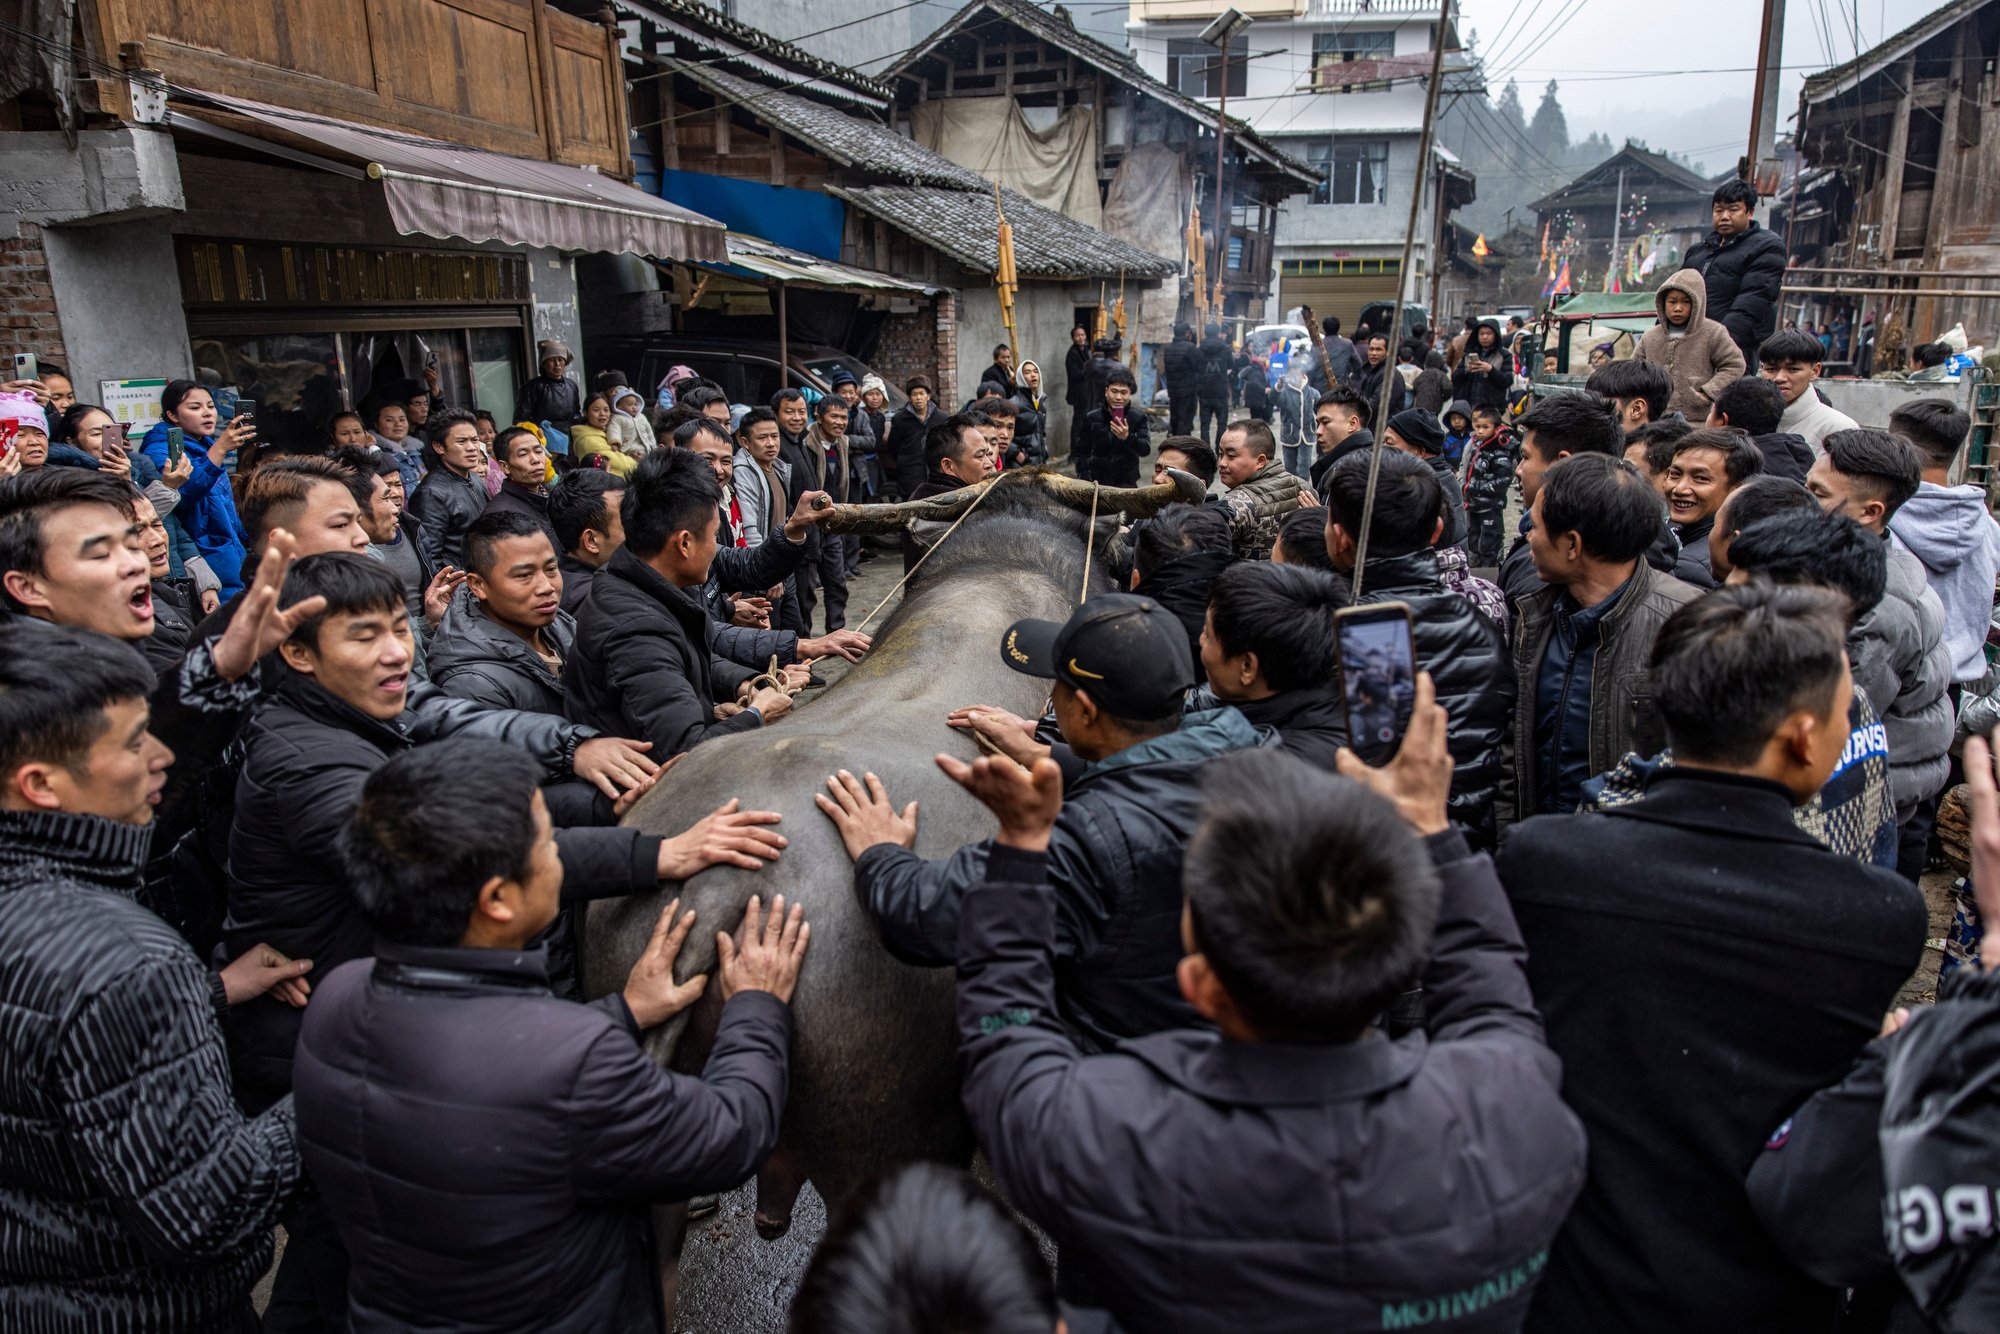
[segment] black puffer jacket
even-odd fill
[[[1757,346],[1775,330],[1779,292],[1787,266],[1787,250],[1782,237],[1753,221],[1746,232],[1726,239],[1714,231],[1688,251],[1682,266],[1702,273],[1706,292],[1706,316],[1723,324],[1751,367],[1757,364]]]
[[[1174,340],[1167,345],[1162,354],[1162,371],[1166,387],[1171,398],[1191,399],[1198,396],[1202,366],[1200,346],[1191,338]]]
[[[945,420],[945,414],[932,402],[926,415],[919,417],[909,404],[889,417],[889,431],[884,468],[896,479],[901,497],[907,500],[924,479],[926,468],[925,451],[928,431]]]
[[[1452,377],[1453,394],[1473,408],[1486,407],[1504,411],[1513,381],[1513,359],[1497,342],[1491,351],[1480,350],[1474,345],[1469,345]],[[1483,372],[1474,371],[1469,364],[1475,357],[1490,364],[1490,370]],[[1498,325],[1488,320],[1485,325],[1498,332]]]
[[[417,744],[422,726],[410,710],[392,723],[371,719],[305,677],[289,674],[258,708],[246,732],[229,849],[229,913],[224,925],[225,952],[233,959],[261,941],[294,958],[310,958],[321,972],[372,952],[372,934],[357,913],[337,849],[339,831],[348,823],[367,777],[394,755]],[[653,888],[659,840],[630,829],[564,829],[559,845],[566,871],[565,900]],[[235,1008],[229,1017],[242,1100],[254,1107],[289,1091],[291,1062],[302,1012],[267,996]],[[583,823],[608,815],[575,785],[544,789],[556,824]],[[539,714],[489,715],[548,724]],[[508,734],[487,732],[506,743]]]
[[[350,1308],[355,1334],[448,1326],[459,1331],[531,1330],[554,1334],[665,1329],[648,1205],[731,1188],[749,1176],[774,1146],[785,1095],[791,1011],[768,992],[743,991],[725,1003],[701,1079],[668,1071],[647,1055],[620,996],[583,1006],[552,997],[541,953],[383,944],[376,960],[345,967],[316,986],[298,1051],[300,1141],[351,1254]]]
[[[499,491],[488,499],[483,513],[499,511],[520,513],[540,524],[549,540],[553,551],[561,555],[562,545],[549,517],[549,498],[545,491],[525,487],[509,479],[503,482]]]
[[[1810,445],[1804,436],[1789,432],[1774,432],[1751,437],[1764,456],[1766,474],[1796,481],[1803,485],[1815,458]]]
[[[1139,462],[1151,453],[1150,420],[1135,400],[1124,410],[1128,433],[1121,439],[1112,433],[1108,406],[1099,406],[1086,414],[1078,446],[1079,463],[1087,459],[1094,468],[1096,480],[1105,485],[1130,487],[1138,484]]]
[[[153,579],[151,586],[155,624],[153,633],[136,645],[156,672],[176,671],[191,641],[195,625],[203,617],[193,579],[169,577]]]
[[[545,421],[564,431],[582,414],[582,393],[576,381],[566,375],[553,381],[544,375],[537,374],[523,383],[517,390],[514,419],[539,424]]]
[[[525,641],[490,618],[468,588],[461,586],[454,594],[449,608],[427,646],[427,667],[432,683],[447,694],[495,708],[563,716],[566,693],[563,683]],[[561,610],[542,633],[550,648],[565,662],[573,653],[576,631],[575,618]]]
[[[1235,706],[1255,727],[1275,729],[1279,747],[1328,772],[1336,772],[1335,756],[1347,740],[1345,710],[1337,687],[1331,684],[1318,688],[1287,691],[1257,701],[1234,701]]]
[[[1499,631],[1464,597],[1442,586],[1433,553],[1429,550],[1368,560],[1359,604],[1400,601],[1410,606],[1418,668],[1430,672],[1448,716],[1448,744],[1454,763],[1448,812],[1476,847],[1491,848],[1495,841],[1494,802],[1502,771],[1502,750],[1515,693],[1512,667]],[[1343,578],[1338,585],[1344,600],[1349,581]]]
[[[1196,387],[1200,399],[1226,403],[1231,397],[1229,379],[1235,353],[1226,339],[1211,334],[1202,340],[1198,348],[1199,374]]]
[[[463,539],[465,531],[485,510],[488,498],[482,483],[474,477],[460,477],[440,465],[429,472],[409,499],[408,512],[421,524],[425,551],[433,565],[463,567]]]
[[[1187,840],[1198,822],[1202,801],[1195,775],[1202,763],[1223,753],[1277,741],[1231,708],[1189,715],[1177,731],[1146,741],[1092,765],[1067,787],[1048,853],[1058,903],[1056,976],[1064,1025],[1079,1043],[1103,1051],[1123,1038],[1198,1024],[1174,980],[1180,956],[1181,867]],[[855,888],[888,951],[906,964],[949,967],[957,956],[961,899],[985,877],[992,839],[966,845],[947,858],[928,861],[893,843],[866,849],[855,865]]]
[[[255,1326],[248,1295],[272,1256],[272,1227],[299,1179],[300,1162],[290,1101],[247,1120],[232,1101],[227,1055],[216,1015],[219,983],[176,933],[133,900],[153,829],[92,817],[40,811],[0,813],[0,1057],[0,1277],[0,1322],[12,1334],[100,1331],[203,1332]]]
[[[713,625],[700,589],[678,589],[626,548],[621,547],[596,577],[579,616],[575,648],[564,666],[569,717],[652,745],[662,760],[704,741],[762,726],[762,716],[751,709],[719,723],[714,717],[714,705],[732,698],[738,686],[756,673],[716,659],[712,649]]]

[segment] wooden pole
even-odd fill
[[[1445,34],[1450,27],[1453,0],[1443,0],[1432,59],[1422,133],[1398,277],[1397,296],[1390,327],[1390,355],[1384,367],[1381,396],[1375,408],[1374,434],[1360,530],[1356,538],[1356,558],[1352,582],[1352,598],[1357,602],[1360,596],[1389,408],[1394,384],[1390,377],[1399,375],[1394,366],[1394,351],[1402,329],[1402,320],[1422,197],[1422,181],[1432,150],[1441,79]]]

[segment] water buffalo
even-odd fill
[[[951,973],[902,966],[881,947],[852,890],[852,865],[832,825],[812,804],[827,775],[840,767],[879,774],[897,802],[920,801],[918,853],[935,858],[993,832],[991,815],[937,771],[932,758],[939,750],[970,758],[975,748],[943,721],[954,707],[982,701],[1033,717],[1045,706],[1046,685],[1004,667],[997,647],[1007,626],[1023,616],[1065,620],[1082,589],[1092,485],[1035,469],[931,500],[892,506],[838,506],[826,526],[836,532],[886,531],[912,524],[930,532],[966,513],[985,488],[992,491],[908,583],[901,607],[878,635],[872,651],[819,699],[770,728],[724,738],[698,747],[632,812],[628,822],[662,834],[684,829],[730,796],[782,813],[789,846],[779,861],[755,873],[721,867],[702,873],[679,890],[699,919],[676,969],[682,978],[713,969],[715,929],[734,929],[752,893],[805,904],[813,939],[794,1001],[797,1024],[782,1142],[786,1155],[830,1202],[868,1174],[916,1157],[964,1163],[974,1147],[957,1099]],[[593,903],[587,922],[584,977],[593,997],[620,988],[665,903],[665,893]],[[706,1000],[651,1035],[648,1049],[678,1070],[699,1071],[707,1056],[720,1006],[712,988]],[[1173,481],[1141,489],[1104,488],[1095,494],[1100,517],[1151,515],[1172,500],[1200,500],[1200,482],[1178,473]],[[769,1172],[760,1186],[759,1225],[774,1234],[787,1222],[796,1180],[773,1186]],[[1106,588],[1100,563],[1091,573],[1096,589]]]

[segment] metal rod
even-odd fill
[[[1223,177],[1227,131],[1226,111],[1229,50],[1232,38],[1225,32],[1220,53],[1220,91],[1217,128],[1216,210],[1215,225],[1217,234],[1215,268],[1212,279],[1217,291],[1221,291],[1225,272],[1228,216]],[[1219,318],[1224,314],[1219,302],[1217,307],[1210,318]]]
[[[789,363],[787,287],[782,281],[775,284],[777,295],[777,312],[780,371],[780,390],[790,388],[790,368]]]
[[[1796,286],[1787,284],[1782,291],[1791,294],[1870,295],[1913,297],[1923,298],[1950,297],[1981,299],[2000,298],[2000,289],[1959,289],[1878,287]]]
[[[1389,407],[1394,386],[1390,377],[1399,375],[1394,360],[1396,339],[1400,338],[1405,298],[1411,270],[1414,241],[1420,213],[1423,180],[1431,154],[1440,86],[1445,35],[1451,24],[1452,0],[1443,0],[1436,32],[1419,153],[1398,278],[1397,293],[1389,335],[1389,352],[1384,365],[1381,396],[1375,414],[1375,429],[1360,529],[1356,539],[1356,560],[1353,573],[1351,599],[1359,602]]]
[[[1808,273],[1876,277],[1930,277],[1972,279],[2000,279],[2000,271],[1953,271],[1910,269],[1874,269],[1840,268],[1798,265],[1788,269],[1787,273]]]

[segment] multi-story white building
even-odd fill
[[[1275,322],[1301,303],[1351,326],[1366,302],[1394,299],[1400,278],[1405,301],[1427,304],[1440,220],[1435,210],[1441,191],[1447,210],[1472,201],[1473,179],[1447,150],[1435,146],[1427,170],[1418,171],[1429,62],[1442,9],[1437,0],[1232,0],[1253,23],[1232,42],[1227,65],[1199,36],[1206,25],[1232,5],[1231,0],[1131,0],[1126,28],[1130,47],[1140,67],[1192,97],[1221,101],[1226,68],[1226,114],[1244,119],[1284,152],[1322,168],[1315,191],[1285,201],[1277,219],[1274,254],[1277,276],[1267,317]],[[1411,270],[1402,272],[1401,254],[1411,195],[1421,184],[1424,194]],[[1447,51],[1457,48],[1456,33],[1446,31]]]

